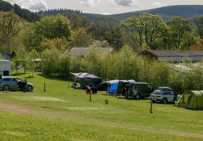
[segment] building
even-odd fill
[[[187,51],[171,50],[144,50],[139,53],[139,54],[143,56],[148,58],[157,60],[166,62],[175,63],[181,63],[185,61],[196,62],[198,62],[203,61],[203,51]]]
[[[11,71],[11,62],[8,60],[0,60],[0,76],[9,76],[9,75]]]
[[[99,48],[84,47],[75,47],[71,48],[71,49],[66,51],[66,55],[67,54],[69,53],[71,56],[78,57],[83,57],[87,55],[88,55],[88,54],[90,51],[95,49],[97,51],[103,53],[109,53],[113,52],[113,48],[109,48],[108,46],[108,48],[104,48],[98,47]]]

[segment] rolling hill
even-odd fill
[[[184,17],[190,19],[199,16],[203,16],[203,5],[179,5],[175,6],[172,6],[164,7],[153,9],[142,11],[131,12],[127,13],[112,15],[111,16],[119,20],[122,20],[127,18],[131,16],[133,16],[144,13],[149,13],[159,15],[165,18],[169,18],[173,16],[179,16]]]
[[[154,9],[139,11],[125,13],[110,15],[92,14],[86,13],[79,11],[64,9],[51,9],[47,11],[42,11],[38,13],[33,13],[28,10],[20,8],[18,5],[12,5],[9,3],[2,0],[0,0],[0,11],[14,11],[18,15],[29,21],[34,21],[38,19],[38,17],[42,17],[44,16],[61,14],[70,17],[82,16],[87,18],[91,21],[98,24],[117,24],[121,21],[131,16],[134,16],[145,13],[149,13],[159,15],[163,17],[164,18],[169,18],[173,16],[179,16],[191,19],[198,16],[203,16],[203,5],[180,5],[163,7]]]

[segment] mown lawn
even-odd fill
[[[27,79],[34,84],[35,88],[34,93],[0,93],[0,141],[203,141],[203,111],[193,111],[187,110],[170,105],[154,104],[154,114],[149,114],[149,101],[145,100],[140,101],[119,99],[113,97],[105,96],[100,93],[100,95],[93,96],[93,103],[89,102],[89,98],[84,91],[70,89],[72,88],[70,82],[52,79],[48,79],[35,74],[34,78]],[[46,82],[47,90],[46,94],[43,92],[44,81]],[[104,104],[106,99],[108,99],[109,103],[108,105]]]

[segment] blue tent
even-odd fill
[[[126,84],[131,83],[136,83],[136,81],[134,80],[113,80],[105,82],[108,84],[107,91],[108,94],[111,95],[115,95],[121,92],[122,88],[124,88]]]
[[[118,90],[119,81],[115,81],[113,82],[114,81],[110,82],[110,84],[107,88],[107,92],[111,95],[117,94]]]

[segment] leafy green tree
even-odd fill
[[[145,30],[144,28],[145,22],[143,16],[136,16],[128,18],[128,20],[122,23],[121,26],[124,30],[125,37],[128,37],[124,39],[128,39],[128,42],[132,43],[130,44],[135,44],[136,47],[142,47],[144,43],[144,34]]]
[[[163,19],[160,16],[148,14],[144,14],[146,15],[142,15],[131,17],[121,25],[126,33],[125,35],[129,35],[126,37],[129,38],[132,43],[135,44],[136,44],[137,47],[143,47],[145,43],[148,47],[152,48],[156,48],[154,47],[154,43],[160,38],[161,38],[163,32],[166,30],[167,26]]]
[[[193,36],[195,36],[194,28],[191,22],[183,18],[179,17],[173,17],[171,21],[168,22],[168,26],[170,27],[170,37],[172,42],[171,42],[175,47],[177,49],[188,48],[192,43],[194,41],[189,39],[193,38]],[[189,40],[191,41],[189,42],[188,42]],[[190,45],[188,46],[185,45]]]
[[[45,38],[51,39],[56,38],[67,38],[65,39],[70,40],[71,35],[70,22],[67,18],[61,15],[56,15],[58,16],[50,16],[44,17],[39,21],[36,24],[35,28],[35,32],[39,35],[39,34],[41,35]]]
[[[194,18],[194,22],[198,30],[198,32],[201,38],[203,38],[203,16],[199,16],[199,17]]]
[[[20,20],[20,18],[18,16],[11,12],[0,12],[0,41],[4,44],[5,44],[9,51],[11,51],[11,41],[16,34],[17,36],[17,34],[20,30],[19,26]]]
[[[66,39],[62,38],[55,38],[53,39],[46,39],[41,42],[40,47],[41,50],[50,49],[55,48],[59,50],[63,50],[63,51],[67,49],[69,46],[69,45]]]
[[[38,47],[39,47],[41,43],[48,40],[49,41],[55,39],[53,40],[63,39],[61,40],[65,39],[67,42],[71,40],[71,30],[70,21],[65,17],[61,15],[58,15],[54,16],[50,16],[44,17],[39,21],[30,26],[31,33],[28,33],[27,39],[25,40],[27,44],[25,44],[29,47],[37,48],[40,50]]]
[[[87,33],[86,29],[81,27],[82,28],[76,28],[78,29],[74,30],[72,37],[71,45],[74,46],[87,46],[92,42],[92,38],[90,34]]]

